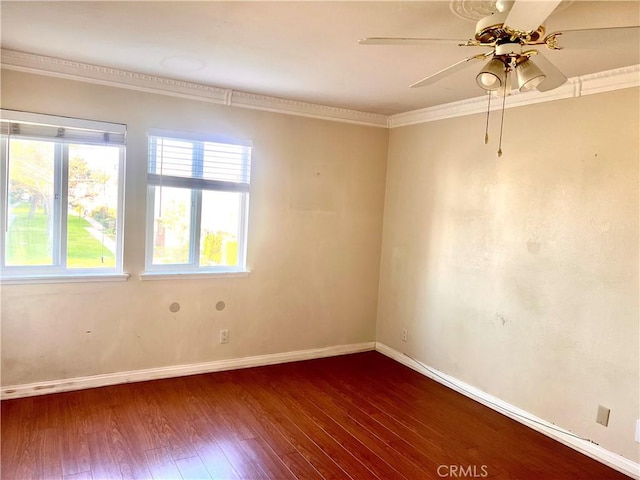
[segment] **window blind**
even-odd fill
[[[19,138],[26,138],[36,140],[54,140],[59,143],[92,144],[121,146],[126,144],[126,125],[78,119],[7,110],[0,110],[0,131],[2,135]]]
[[[189,140],[149,135],[149,146],[148,179],[149,185],[161,185],[169,187],[188,188],[204,190],[218,190],[248,192],[250,183],[251,147],[246,145],[208,141]]]

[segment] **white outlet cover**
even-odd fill
[[[640,419],[638,419],[636,424],[635,435],[635,441],[639,443],[640,443]]]
[[[219,331],[219,343],[221,344],[228,343],[229,341],[229,330],[225,329]]]
[[[606,427],[608,426],[610,415],[610,409],[599,404],[597,413],[596,422]]]

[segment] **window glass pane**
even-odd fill
[[[50,142],[11,139],[10,143],[8,207],[5,260],[6,266],[50,265],[54,263],[53,249],[55,232],[54,225],[54,144]]]
[[[154,212],[153,264],[184,264],[189,262],[189,251],[191,220],[192,190],[166,187],[154,187],[155,191]]]
[[[118,204],[118,173],[120,149],[116,147],[84,145],[69,145],[69,153],[67,239],[67,267],[72,268],[114,268],[116,259],[116,231]]]
[[[202,211],[200,241],[200,266],[239,266],[238,250],[239,244],[238,240],[241,236],[242,204],[243,193],[214,191],[202,191]]]

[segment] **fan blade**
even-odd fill
[[[414,88],[421,87],[432,84],[452,74],[462,70],[468,66],[475,63],[480,60],[483,60],[492,55],[493,51],[485,54],[481,54],[466,58],[419,81],[411,85],[410,88]]]
[[[360,40],[357,42],[363,45],[443,45],[445,46],[450,45],[455,46],[467,44],[467,40],[449,39],[421,38],[389,37],[369,37]]]
[[[562,0],[516,0],[503,25],[510,27],[511,29],[525,32],[534,31],[543,23],[561,1]]]
[[[550,61],[543,55],[539,53],[533,57],[535,62],[544,73],[546,77],[537,87],[537,90],[543,92],[549,91],[559,87],[567,81],[567,77]]]
[[[568,30],[550,33],[545,39],[545,43],[548,38],[556,38],[560,48],[587,48],[592,49],[613,47],[627,44],[631,47],[637,48],[640,43],[640,26],[630,26],[628,27],[619,27],[590,29]]]

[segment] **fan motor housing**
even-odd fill
[[[545,30],[541,24],[535,31],[527,32],[521,32],[504,25],[504,23],[508,16],[508,12],[499,12],[485,17],[476,23],[476,27],[475,40],[483,44],[488,44],[511,43],[517,38],[520,42],[524,44],[537,41],[544,36]]]
[[[520,56],[522,53],[522,45],[519,43],[504,43],[496,46],[495,50],[495,54],[499,56]]]

